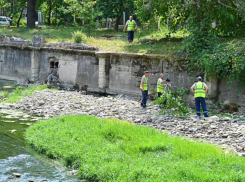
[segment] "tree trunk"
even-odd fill
[[[35,22],[36,12],[35,8],[36,4],[36,0],[27,0],[27,27],[30,28],[35,28]]]
[[[119,26],[120,16],[118,17],[116,17],[115,22],[114,30],[117,31],[119,30]]]
[[[11,5],[11,17],[13,15],[14,9],[14,0],[12,0]]]
[[[58,20],[57,13],[57,8],[56,6],[55,13],[55,24],[57,27],[57,18]]]
[[[200,16],[198,10],[197,3],[198,2],[194,1],[193,6],[194,9],[196,14],[196,19],[199,24],[201,20],[200,21]]]
[[[161,19],[159,15],[158,18],[158,31],[160,31]]]
[[[49,0],[49,7],[48,20],[48,26],[52,25],[51,24],[51,20],[52,6],[52,0]]]
[[[20,13],[17,23],[17,27],[19,27],[19,24],[22,17],[23,11],[25,9],[22,8],[20,12]]]

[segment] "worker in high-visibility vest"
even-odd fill
[[[148,84],[149,72],[147,71],[145,71],[145,73],[142,77],[140,85],[141,93],[142,91],[142,96],[141,107],[145,108],[146,106],[146,104],[148,96]]]
[[[171,81],[167,78],[168,79],[164,80],[164,76],[165,78],[164,74],[160,74],[160,77],[157,82],[157,89],[158,97],[162,97],[160,96],[164,93],[165,89],[165,88],[164,84],[167,82],[169,82]]]
[[[194,83],[191,88],[191,90],[194,94],[195,98],[196,112],[197,116],[201,116],[200,107],[201,104],[203,110],[204,116],[204,117],[208,117],[208,113],[205,100],[206,95],[208,91],[208,88],[206,84],[202,82],[202,79],[199,75],[198,80],[198,82]]]
[[[130,16],[128,21],[126,23],[124,27],[124,32],[125,32],[127,28],[128,36],[128,42],[131,43],[133,42],[134,36],[134,32],[137,28],[137,25],[135,21],[134,21],[132,16]]]
[[[157,91],[158,97],[161,97],[162,95],[165,91],[165,86],[164,85],[165,83],[171,81],[169,79],[165,80],[164,79],[165,75],[164,77],[164,74],[160,74],[160,77],[157,82]],[[163,104],[166,105],[167,100],[165,100]],[[161,109],[161,105],[160,103],[160,107]]]

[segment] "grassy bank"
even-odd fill
[[[4,100],[1,102],[8,103],[12,103],[17,102],[26,96],[30,96],[33,95],[34,91],[38,91],[42,90],[47,89],[47,85],[45,84],[46,85],[35,86],[31,86],[24,88],[26,87],[18,87],[14,90],[11,92],[4,91],[0,91],[0,95],[2,95],[1,99]]]
[[[91,32],[91,36],[84,39],[84,43],[89,44],[87,45],[98,47],[102,51],[124,52],[135,53],[157,54],[172,55],[176,53],[180,50],[182,45],[181,42],[183,38],[189,35],[188,31],[182,30],[175,33],[169,34],[169,31],[167,29],[163,29],[160,31],[149,29],[140,30],[135,32],[135,38],[133,43],[129,44],[127,41],[127,33],[124,33],[121,28],[117,33],[111,29],[98,28],[100,29],[95,29]],[[20,28],[15,27],[5,28],[0,28],[0,34],[5,34],[9,36],[19,37],[23,39],[28,39],[32,41],[33,35],[43,35],[47,43],[54,42],[73,42],[72,37],[72,33],[77,31],[81,31],[88,36],[87,30],[83,27],[44,27],[42,28],[28,29],[24,27]],[[227,43],[229,47],[239,47],[244,44],[244,37],[230,37],[226,38],[221,38],[220,44]],[[108,37],[113,37],[117,36],[117,39],[111,39]]]
[[[140,126],[136,126],[125,122],[121,122],[117,120],[104,119],[100,119],[90,116],[62,116],[64,117],[54,118],[44,121],[40,121],[28,129],[26,133],[26,139],[36,150],[52,158],[62,159],[66,162],[67,166],[71,166],[74,168],[79,168],[80,176],[91,181],[187,181],[243,181],[245,178],[245,159],[230,155],[226,155],[219,149],[209,144],[192,142],[175,137],[171,137],[167,134],[161,133],[154,129]]]
[[[83,42],[89,45],[97,47],[102,51],[125,52],[137,53],[160,54],[171,55],[177,52],[179,48],[180,43],[182,39],[181,39],[186,33],[181,32],[171,35],[175,38],[166,38],[164,37],[169,34],[167,30],[159,31],[149,30],[145,30],[141,33],[138,31],[135,32],[135,39],[134,43],[130,44],[127,41],[127,33],[124,33],[121,28],[118,33],[113,30],[103,29],[96,29],[91,32],[91,37],[86,37]],[[9,36],[20,37],[20,38],[32,40],[33,35],[40,35],[44,36],[47,42],[73,42],[72,37],[72,33],[78,31],[83,31],[87,36],[87,30],[82,27],[46,27],[37,29],[33,29],[11,27],[11,28],[0,28],[0,34],[5,34]],[[107,37],[117,36],[117,39],[111,39]]]

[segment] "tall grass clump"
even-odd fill
[[[91,181],[137,181],[144,182],[154,181],[158,182],[163,181],[243,181],[245,178],[245,159],[234,155],[227,155],[221,150],[210,144],[193,142],[188,140],[184,140],[178,137],[171,137],[166,133],[162,133],[152,128],[140,126],[136,126],[129,123],[111,119],[99,119],[91,116],[79,115],[74,116],[66,116],[40,121],[28,128],[25,135],[27,142],[39,152],[55,159],[63,159],[68,167],[78,168],[81,178]]]
[[[75,44],[76,43],[82,43],[85,37],[85,35],[81,32],[83,31],[77,31],[72,34],[72,38]]]
[[[8,103],[12,103],[17,102],[26,96],[30,96],[35,92],[33,91],[38,91],[42,90],[47,89],[47,85],[46,84],[44,85],[34,86],[30,86],[25,88],[21,87],[17,87],[16,89],[11,92],[7,93],[5,91],[4,97],[7,99],[3,102]]]

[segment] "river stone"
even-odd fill
[[[77,170],[73,170],[68,172],[68,176],[70,176],[77,175],[79,171]]]
[[[12,175],[17,178],[20,178],[21,176],[21,174],[19,173],[13,173]]]
[[[218,127],[215,125],[210,125],[211,130],[212,129],[216,129]]]
[[[241,157],[245,157],[245,153],[239,153],[237,154]]]
[[[28,118],[32,116],[29,115],[24,115],[23,118]]]
[[[211,122],[217,121],[219,118],[218,116],[210,116],[207,120]]]
[[[3,120],[3,122],[8,123],[13,123],[17,121],[15,121],[7,120]]]
[[[26,121],[28,119],[22,118],[17,120],[21,121]]]
[[[163,125],[168,126],[176,125],[175,124],[175,122],[166,122],[164,123],[163,124]]]
[[[10,115],[6,115],[8,116],[2,116],[5,118],[10,119],[15,118],[17,117]]]
[[[141,121],[141,119],[138,119],[134,120],[134,123],[140,123]]]
[[[224,138],[226,138],[230,135],[226,134],[223,134],[222,137]]]
[[[8,130],[12,133],[13,133],[17,131],[18,130],[12,129],[14,130]]]

